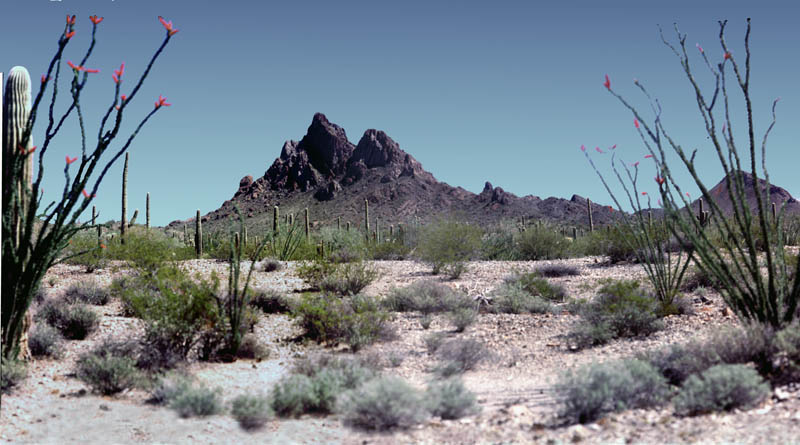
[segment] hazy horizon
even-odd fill
[[[82,100],[89,145],[113,93],[112,71],[125,61],[123,92],[129,91],[165,34],[156,17],[162,15],[178,29],[126,114],[122,132],[110,149],[118,148],[161,93],[174,105],[159,111],[140,132],[130,148],[128,210],[139,209],[142,222],[146,192],[150,192],[154,226],[212,211],[234,195],[242,176],[262,177],[288,139],[300,140],[317,111],[346,130],[349,141],[356,143],[367,128],[383,130],[439,180],[479,194],[486,180],[518,196],[569,197],[574,193],[608,205],[611,199],[579,149],[617,145],[616,153],[627,161],[638,161],[647,152],[634,128],[632,115],[602,85],[607,73],[614,88],[651,120],[653,114],[632,81],[637,77],[661,103],[664,126],[686,150],[698,149],[698,167],[706,187],[714,186],[724,175],[705,133],[692,90],[674,54],[660,41],[658,24],[668,40],[675,43],[674,21],[685,34],[693,70],[708,95],[714,84],[694,45],[702,44],[712,63],[722,61],[717,20],[728,19],[726,40],[738,62],[743,64],[745,19],[751,16],[752,92],[757,150],[770,119],[771,101],[781,96],[766,155],[771,182],[799,197],[800,179],[791,123],[800,121],[800,92],[794,84],[800,76],[800,60],[796,56],[800,7],[788,2],[703,2],[680,1],[646,6],[634,1],[543,3],[515,1],[458,3],[414,1],[384,4],[363,1],[286,3],[252,2],[94,0],[90,1],[7,0],[7,17],[29,17],[5,23],[0,73],[20,64],[30,71],[36,96],[40,77],[53,55],[67,14],[77,14],[76,32],[63,59],[78,61],[89,43],[90,15],[102,16],[95,51],[86,65],[101,71],[89,78]],[[63,187],[63,156],[80,154],[80,129],[73,113],[45,157],[45,206]],[[121,158],[108,173],[95,200],[103,221],[120,219]],[[735,131],[740,151],[745,151],[744,104],[729,75]],[[42,142],[49,96],[40,107],[33,144]],[[672,155],[671,164],[694,197],[698,192]],[[62,76],[57,111],[68,107],[66,76]],[[608,154],[593,153],[593,158],[611,180]],[[656,191],[651,166],[646,166],[642,186]]]

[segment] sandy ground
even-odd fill
[[[493,354],[476,369],[463,374],[466,386],[477,395],[481,413],[460,420],[446,421],[434,418],[411,430],[381,434],[358,432],[343,427],[336,415],[272,420],[262,431],[244,432],[230,415],[183,419],[169,409],[146,404],[147,394],[135,389],[109,398],[93,394],[72,374],[76,357],[107,336],[130,336],[141,330],[137,320],[120,316],[120,302],[93,308],[103,315],[100,328],[84,341],[67,342],[60,360],[36,360],[29,365],[29,377],[12,393],[3,397],[0,409],[0,440],[4,443],[260,443],[291,444],[366,443],[384,444],[405,443],[704,443],[800,443],[800,387],[778,388],[776,395],[754,410],[687,418],[673,417],[671,409],[630,411],[610,415],[597,423],[560,428],[547,427],[557,407],[550,387],[565,370],[591,362],[630,356],[634,353],[702,337],[736,322],[717,295],[710,291],[705,302],[695,299],[695,315],[666,317],[667,328],[647,338],[616,340],[605,346],[577,352],[570,351],[563,337],[579,319],[567,312],[542,315],[481,314],[477,322],[463,333],[456,335],[445,316],[437,316],[428,330],[422,328],[417,314],[397,314],[392,323],[398,337],[363,349],[359,354],[383,357],[387,366],[383,373],[400,375],[421,388],[431,377],[430,369],[437,361],[427,353],[423,337],[436,331],[482,341]],[[220,388],[226,402],[241,393],[265,393],[286,373],[294,358],[321,351],[321,346],[288,341],[300,333],[286,315],[263,315],[256,327],[256,335],[272,350],[269,358],[261,361],[241,360],[234,363],[191,363],[187,370],[209,386]],[[579,267],[580,276],[550,279],[565,286],[570,297],[590,298],[603,278],[645,278],[640,265],[605,266],[597,257],[554,261]],[[487,294],[512,272],[530,270],[548,262],[475,262],[460,279],[446,283],[472,296]],[[425,265],[407,261],[372,262],[382,275],[364,293],[383,296],[394,286],[404,286],[419,279],[434,279]],[[75,280],[93,278],[106,285],[120,271],[104,270],[88,276],[78,267],[60,265],[49,272],[44,284],[50,296],[56,296]],[[305,286],[293,273],[294,263],[278,272],[255,272],[253,286],[274,288],[288,293]],[[226,272],[227,264],[204,260],[185,263],[202,274]],[[388,355],[403,356],[400,366],[388,366]]]

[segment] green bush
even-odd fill
[[[558,416],[570,422],[588,423],[597,420],[603,413],[639,408],[647,408],[660,405],[668,400],[669,388],[664,378],[648,363],[638,360],[625,360],[599,364],[589,364],[563,375],[555,388],[557,393],[563,398],[563,406]]]
[[[362,386],[345,394],[337,406],[337,411],[341,413],[343,422],[350,427],[361,429],[383,431],[398,428],[408,428],[420,423],[426,419],[429,414],[426,408],[424,399],[420,392],[398,377],[379,377],[368,382]]]
[[[269,349],[259,341],[255,335],[251,334],[247,334],[243,336],[237,355],[238,358],[252,359],[261,360],[266,359],[269,355]]]
[[[582,305],[579,309],[579,313],[583,320],[569,335],[574,347],[583,348],[605,343],[614,338],[648,335],[663,328],[663,323],[658,317],[659,304],[653,297],[643,294],[637,281],[622,280],[618,281],[607,281],[599,291],[594,301]]]
[[[256,290],[252,290],[249,300],[250,305],[259,309],[267,314],[278,313],[289,313],[291,310],[291,306],[288,298],[278,291],[273,289],[258,289]]]
[[[493,261],[515,261],[520,259],[513,233],[511,228],[498,227],[488,230],[481,239],[480,257],[482,260]]]
[[[297,276],[303,280],[309,286],[309,290],[319,290],[322,282],[326,277],[334,273],[337,269],[337,265],[329,261],[316,258],[314,260],[304,262],[297,266],[296,271]]]
[[[23,380],[27,377],[27,371],[24,362],[6,359],[5,357],[0,357],[0,394],[4,394],[8,393]]]
[[[378,243],[374,243],[369,246],[369,256],[374,260],[382,260],[393,261],[404,260],[408,258],[411,252],[411,248],[409,247],[400,240],[396,239]]]
[[[108,267],[109,261],[109,256],[107,250],[100,248],[95,230],[79,232],[72,237],[67,247],[62,253],[63,258],[66,258],[65,263],[70,264],[77,265],[85,267],[86,273],[91,273]],[[81,252],[86,252],[79,255],[75,255]]]
[[[160,377],[150,389],[150,398],[147,402],[159,405],[168,405],[177,395],[188,391],[193,386],[193,380],[190,376],[178,373],[171,373]]]
[[[425,336],[423,339],[427,350],[429,354],[434,354],[441,346],[447,338],[447,334],[443,332],[435,332]]]
[[[267,273],[281,270],[283,268],[283,264],[279,261],[275,259],[271,258],[266,258],[261,264],[261,270]]]
[[[556,302],[563,302],[566,298],[566,291],[563,286],[550,284],[548,280],[539,276],[537,272],[532,272],[528,273],[516,273],[505,279],[504,283],[519,283],[526,292],[533,296],[539,297],[546,300]]]
[[[38,324],[30,333],[28,340],[28,344],[31,354],[36,357],[46,357],[59,358],[62,346],[62,338],[57,329],[47,324]]]
[[[352,261],[357,261],[364,258],[367,254],[368,248],[363,233],[359,231],[355,230],[338,229],[329,227],[325,227],[321,229],[319,236],[330,256],[332,261],[338,263],[344,263]]]
[[[442,377],[448,377],[474,369],[480,362],[489,356],[484,344],[477,340],[473,339],[452,339],[442,344],[436,349],[436,353],[440,361],[440,365],[435,368],[433,372]]]
[[[437,416],[443,419],[457,419],[477,413],[479,409],[476,404],[476,396],[467,389],[459,378],[451,378],[431,383],[428,388],[425,396],[428,409],[432,415]]]
[[[321,294],[304,294],[299,303],[293,308],[291,316],[299,321],[300,326],[305,329],[307,337],[320,342],[346,342],[354,351],[377,340],[386,332],[389,314],[381,309],[374,298],[361,295],[339,297]]]
[[[445,284],[429,280],[419,280],[403,288],[393,288],[382,302],[383,306],[390,310],[399,312],[416,311],[426,314],[451,311],[464,307],[470,307],[474,305],[471,299],[465,295],[458,293]]]
[[[104,251],[109,259],[126,261],[132,267],[145,273],[154,273],[165,263],[169,261],[178,261],[196,258],[194,249],[185,245],[176,238],[172,238],[160,231],[148,231],[143,227],[132,227],[126,232],[125,243],[121,244],[119,237],[105,243],[107,247]]]
[[[58,329],[65,338],[73,340],[81,340],[85,338],[96,329],[99,323],[99,319],[98,315],[84,304],[69,304],[64,299],[48,300],[39,310],[37,314],[37,318],[44,320],[46,323]]]
[[[462,307],[453,310],[449,314],[450,321],[455,327],[456,332],[464,332],[465,329],[476,321],[479,313],[474,308]]]
[[[466,271],[466,262],[472,259],[479,252],[481,241],[482,232],[479,227],[459,222],[448,220],[440,220],[424,227],[417,251],[421,260],[430,264],[434,275],[443,273],[452,279],[456,279]]]
[[[69,286],[65,292],[64,299],[70,303],[84,303],[94,305],[106,305],[110,300],[111,294],[109,289],[99,285],[95,280],[83,280]]]
[[[521,282],[507,282],[502,284],[491,293],[491,304],[490,308],[493,312],[500,313],[522,314],[523,313],[547,313],[553,311],[553,305],[548,301],[538,296],[534,296],[525,290]]]
[[[534,225],[527,228],[517,236],[517,246],[519,253],[519,259],[527,261],[546,260],[550,260],[566,258],[570,256],[570,248],[571,242],[565,237],[558,233],[556,229],[548,225]]]
[[[245,395],[239,395],[231,401],[231,414],[239,423],[242,428],[246,430],[253,430],[261,428],[273,415],[269,399],[263,396]]]
[[[136,359],[133,357],[116,354],[115,344],[110,341],[104,341],[92,350],[81,355],[76,363],[76,376],[94,390],[104,395],[111,395],[136,386],[141,380],[141,376],[136,366]]]
[[[180,417],[187,418],[197,416],[203,417],[220,413],[222,410],[222,404],[219,396],[220,390],[211,390],[201,385],[199,386],[183,386],[181,390],[174,394],[169,403],[169,407],[178,413]]]
[[[327,293],[332,293],[340,295],[353,295],[357,294],[378,278],[378,272],[367,264],[362,262],[352,262],[336,266],[332,273],[322,278],[319,284],[320,290]]]
[[[673,400],[676,413],[683,415],[695,415],[718,411],[729,411],[735,408],[742,408],[746,409],[757,405],[771,393],[769,386],[756,371],[744,365],[733,365],[724,364],[711,367],[699,375],[692,375],[684,383],[679,393]]]
[[[778,332],[776,336],[776,344],[779,354],[783,355],[786,361],[786,365],[789,369],[789,372],[795,374],[795,378],[800,378],[800,322],[795,322]]]

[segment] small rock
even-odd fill
[[[775,398],[779,401],[784,401],[788,400],[791,396],[789,393],[781,388],[776,388],[774,392],[774,394]]]
[[[99,407],[100,410],[105,411],[110,411],[111,409],[108,405],[104,404],[100,404]]]

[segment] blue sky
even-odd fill
[[[152,195],[153,224],[160,225],[214,210],[233,195],[243,175],[263,176],[287,139],[301,139],[316,111],[343,127],[354,144],[368,127],[384,130],[440,180],[479,193],[486,180],[518,195],[570,197],[574,192],[605,204],[612,202],[578,148],[617,145],[618,155],[633,162],[646,152],[633,127],[631,114],[603,88],[603,75],[608,74],[615,89],[646,112],[647,104],[631,82],[636,77],[661,101],[665,126],[684,148],[698,148],[698,169],[709,187],[723,177],[708,143],[690,86],[672,52],[660,42],[657,25],[674,41],[673,21],[685,32],[693,63],[699,64],[694,43],[701,43],[713,61],[721,60],[717,19],[728,19],[727,40],[735,57],[742,57],[746,16],[752,18],[752,95],[758,142],[768,124],[771,101],[779,95],[778,121],[768,143],[768,164],[772,181],[800,197],[795,125],[800,121],[800,60],[798,54],[800,7],[793,2],[707,1],[547,1],[300,1],[4,0],[4,20],[0,50],[3,73],[15,65],[27,66],[36,85],[54,52],[67,13],[78,15],[77,31],[64,59],[78,60],[87,46],[91,26],[88,15],[103,16],[96,49],[87,66],[102,70],[88,81],[82,101],[89,134],[96,134],[98,122],[113,95],[112,70],[126,62],[123,92],[130,89],[165,33],[155,17],[163,15],[179,29],[126,114],[122,135],[128,134],[161,93],[174,105],[158,112],[131,145],[128,207],[143,212],[146,192]],[[46,200],[63,187],[63,156],[79,154],[78,120],[70,119],[46,156]],[[95,200],[103,220],[119,219],[121,161],[110,171]],[[733,105],[736,137],[744,144],[743,104],[738,94]],[[714,87],[709,72],[696,64],[699,81],[707,90]],[[41,142],[46,121],[40,119],[34,132],[35,144]],[[606,172],[609,159],[597,154],[596,160]],[[63,94],[55,109],[65,110],[68,104]]]

